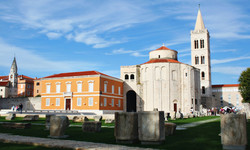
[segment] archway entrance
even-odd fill
[[[133,91],[131,90],[127,92],[126,96],[127,108],[127,112],[136,112],[136,93]]]

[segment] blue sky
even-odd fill
[[[0,75],[8,75],[14,55],[16,56],[18,68],[18,73],[33,77],[42,77],[57,73],[68,72],[96,70],[118,78],[120,75],[120,66],[133,65],[141,64],[149,60],[148,53],[152,50],[159,48],[164,42],[167,47],[178,51],[178,60],[187,64],[191,64],[190,37],[190,31],[194,29],[198,8],[198,4],[201,4],[201,11],[205,25],[210,33],[211,58],[212,66],[212,84],[228,84],[237,83],[240,73],[248,67],[250,63],[250,1],[246,0],[211,0],[207,1],[195,0],[190,1],[184,0],[111,0],[77,0],[73,1],[63,0],[38,0],[34,1],[24,0],[11,0],[5,1],[1,0],[0,6]]]

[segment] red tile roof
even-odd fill
[[[0,80],[0,86],[7,86],[9,82],[7,81],[3,81],[1,82]]]
[[[97,71],[84,71],[80,72],[72,72],[64,73],[56,74],[45,77],[42,78],[51,78],[66,77],[77,76],[92,75],[103,75],[108,77],[115,78],[115,77],[110,76]],[[116,79],[118,79],[117,77]]]
[[[152,59],[147,62],[142,64],[156,63],[162,63],[166,62],[173,63],[182,63],[178,61],[173,59]]]
[[[239,87],[239,84],[223,84],[219,85],[212,85],[213,88],[218,87]]]
[[[155,50],[172,50],[166,47],[167,46],[163,46],[161,47]]]
[[[9,76],[0,76],[0,81],[1,79],[4,80],[8,80],[9,78]]]
[[[34,80],[35,79],[24,75],[18,75],[19,79],[21,77],[24,79],[30,79]]]

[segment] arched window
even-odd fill
[[[160,58],[160,55],[158,55],[158,58]]]
[[[134,74],[131,74],[130,77],[130,79],[134,79]]]
[[[128,81],[129,77],[126,73],[125,78],[126,81],[127,79]]]
[[[203,71],[201,74],[202,80],[205,80],[205,73]]]
[[[197,56],[195,56],[195,64],[199,64],[199,57]]]
[[[201,56],[201,64],[205,64],[205,56]]]
[[[205,94],[205,88],[206,87],[202,86],[202,94]]]
[[[200,42],[200,48],[204,48],[204,39],[201,39]]]
[[[197,49],[198,49],[198,40],[194,40],[194,48]]]

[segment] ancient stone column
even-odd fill
[[[50,137],[55,138],[64,138],[68,136],[64,135],[64,133],[66,129],[66,127],[67,129],[69,125],[69,121],[67,116],[51,116],[50,119]]]
[[[134,112],[116,112],[115,115],[115,130],[114,134],[117,143],[134,143],[138,141],[138,114]]]
[[[221,114],[221,140],[223,147],[223,149],[242,149],[242,150],[246,149],[247,141],[246,119],[246,114],[224,114],[226,115]]]
[[[146,111],[144,112],[138,112],[138,126],[139,140],[140,140],[142,144],[160,144],[165,141],[165,134],[164,115],[164,111]]]

